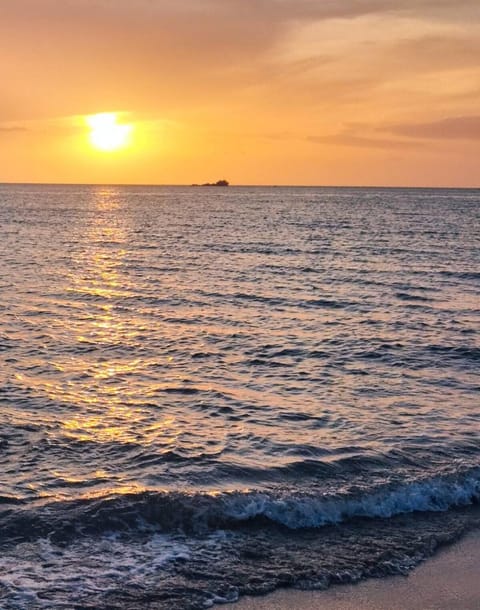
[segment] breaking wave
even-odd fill
[[[50,503],[35,509],[19,507],[6,509],[0,515],[3,543],[17,542],[47,536],[55,540],[65,540],[84,535],[110,531],[153,530],[170,533],[177,531],[200,533],[221,529],[232,529],[250,524],[260,525],[267,522],[295,530],[341,523],[357,518],[389,518],[396,515],[417,512],[440,512],[455,507],[472,505],[480,500],[480,467],[446,475],[414,480],[400,484],[384,484],[368,490],[350,490],[342,494],[319,493],[308,489],[273,490],[269,492],[249,491],[186,493],[167,491],[152,491],[83,498],[74,501]]]

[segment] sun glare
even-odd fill
[[[87,124],[90,128],[90,139],[91,143],[96,149],[107,152],[114,151],[123,148],[129,144],[133,127],[132,125],[118,123],[118,115],[115,113],[102,113],[86,117]]]

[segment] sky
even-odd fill
[[[0,182],[186,184],[226,178],[235,184],[438,186],[480,186],[480,0],[0,0]],[[107,113],[129,133],[128,142],[114,150],[95,147],[89,116]]]

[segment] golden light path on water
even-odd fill
[[[61,424],[66,441],[99,444],[138,444],[143,447],[155,444],[163,452],[176,445],[181,432],[174,416],[163,416],[159,409],[154,419],[144,407],[145,400],[138,396],[138,387],[129,381],[137,374],[141,375],[145,365],[142,359],[121,356],[114,348],[112,356],[90,357],[89,350],[110,352],[112,347],[134,346],[137,337],[144,327],[141,319],[121,316],[116,311],[112,300],[129,296],[134,287],[123,270],[123,262],[128,249],[126,219],[120,207],[116,188],[95,188],[90,204],[92,210],[81,237],[82,245],[76,257],[74,268],[68,273],[65,293],[79,298],[78,315],[63,321],[61,332],[71,335],[68,339],[79,346],[79,355],[62,358],[60,354],[48,363],[56,373],[50,380],[46,376],[30,377],[19,375],[20,379],[55,403],[69,404],[74,416],[64,418]],[[63,467],[51,472],[61,484],[80,485],[86,481],[75,470]],[[115,485],[108,484],[107,489],[116,493],[130,492],[141,487],[133,483],[123,484],[123,476],[114,476]],[[112,476],[102,469],[86,473],[84,478],[112,480]],[[98,298],[102,302],[85,308],[84,303],[94,303]],[[29,484],[31,490],[37,487],[33,484]]]
[[[136,406],[136,387],[129,384],[129,378],[142,373],[145,364],[138,358],[111,357],[78,362],[77,368],[79,374],[86,365],[91,382],[86,384],[82,381],[70,381],[67,397],[62,389],[63,397],[73,401],[79,408],[78,416],[65,421],[63,425],[67,436],[74,439],[99,443],[118,442],[122,443],[139,442],[143,445],[148,445],[160,440],[163,447],[175,444],[179,433],[175,425],[175,418],[170,416],[164,417],[159,413],[159,421],[152,422],[141,406]],[[118,201],[118,193],[113,187],[96,190],[92,203],[96,211],[92,221],[86,229],[85,238],[87,245],[80,259],[77,273],[71,275],[71,286],[68,291],[79,294],[86,299],[99,296],[105,301],[129,296],[132,287],[128,278],[123,272],[123,261],[128,249],[126,222]],[[124,319],[116,313],[113,305],[108,303],[98,307],[94,316],[87,316],[76,330],[76,340],[79,345],[94,345],[100,348],[114,345],[125,346],[134,344],[138,332],[136,319]],[[62,399],[60,394],[53,399]]]

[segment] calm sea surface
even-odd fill
[[[479,524],[480,474],[480,190],[389,189],[109,187],[0,185],[0,607],[4,610],[47,608],[200,608],[282,586],[325,587],[332,583],[407,571],[440,544]]]

